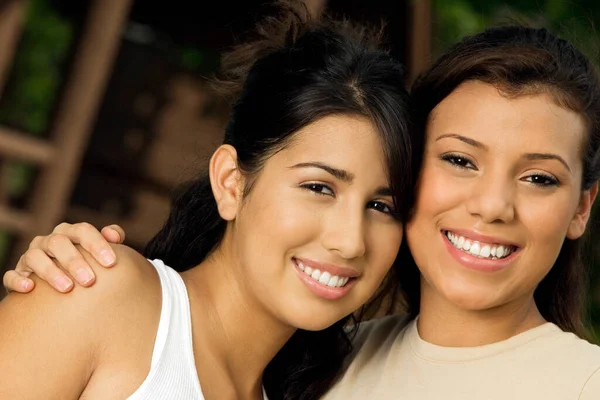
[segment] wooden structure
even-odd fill
[[[29,206],[24,210],[11,209],[1,200],[5,197],[0,192],[0,227],[14,233],[18,238],[13,250],[13,256],[21,255],[34,235],[47,234],[60,221],[88,221],[99,227],[111,223],[120,223],[128,233],[129,244],[140,246],[154,234],[169,210],[168,191],[185,178],[180,172],[193,165],[218,143],[220,125],[216,119],[204,118],[202,130],[196,121],[186,119],[207,102],[197,82],[186,80],[185,75],[168,75],[158,70],[153,76],[162,94],[146,93],[141,89],[132,95],[134,83],[118,74],[128,72],[115,63],[118,48],[129,45],[122,38],[134,0],[91,0],[88,13],[49,134],[48,139],[43,140],[0,126],[0,157],[20,159],[37,165],[41,171],[33,189]],[[398,13],[396,28],[403,31],[396,37],[401,59],[406,62],[410,80],[429,62],[431,14],[431,0],[404,2],[381,0],[370,5],[375,14],[379,5],[385,8],[381,13]],[[0,10],[0,95],[18,43],[28,0],[13,0]],[[135,113],[148,116],[144,123],[142,116],[125,127],[103,126],[104,121],[123,120],[122,115],[104,107],[117,97],[122,104],[130,104]],[[317,13],[330,6],[337,12],[342,11],[351,3],[357,7],[354,13],[360,15],[366,6],[357,1],[307,0],[309,8]],[[114,199],[93,191],[99,188],[129,193],[129,199]],[[160,62],[148,59],[143,71],[150,75],[153,66],[158,69]],[[95,209],[86,205],[92,197],[105,204]],[[138,171],[122,164],[124,160],[136,160]],[[97,170],[112,170],[109,177],[98,178]],[[128,83],[129,91],[119,91],[119,79]],[[199,129],[206,132],[202,139],[193,136]],[[136,57],[146,57],[138,51]],[[102,117],[96,123],[98,112]],[[89,198],[78,202],[82,196]]]
[[[19,235],[20,239],[16,246],[16,252],[21,252],[34,235],[49,232],[57,222],[63,219],[67,201],[75,181],[91,127],[94,121],[120,40],[123,26],[127,18],[131,0],[93,0],[91,7],[68,79],[60,100],[59,110],[55,117],[48,140],[41,140],[28,137],[24,134],[0,127],[0,152],[4,158],[18,158],[38,165],[42,170],[33,192],[31,205],[27,211],[10,210],[5,204],[0,205],[0,226]],[[18,41],[28,0],[14,0],[5,6],[0,16],[0,85],[2,87]]]

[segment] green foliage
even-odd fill
[[[0,109],[0,124],[7,125],[37,136],[43,135],[48,129],[52,114],[63,78],[64,64],[73,41],[73,25],[50,7],[47,0],[32,0],[30,2],[22,34],[10,73],[7,86],[2,99]],[[18,161],[8,161],[7,192],[13,197],[19,197],[25,194],[35,174],[34,166]]]
[[[0,124],[9,126],[40,137],[48,130],[56,100],[62,83],[65,62],[73,40],[73,25],[50,7],[48,0],[30,0],[21,38],[19,42],[0,105]],[[7,165],[3,179],[5,190],[11,198],[19,198],[26,194],[35,176],[35,167],[27,163],[14,160],[3,160]],[[0,262],[4,265],[12,240],[10,233],[0,229]]]
[[[64,64],[73,40],[73,27],[71,23],[62,17],[50,7],[47,0],[31,0],[22,35],[14,60],[9,79],[9,84],[2,100],[2,106],[0,110],[0,123],[12,126],[32,134],[39,135],[43,134],[47,129],[63,77]]]

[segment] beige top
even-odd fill
[[[535,399],[554,400],[600,400],[600,348],[561,330],[555,324],[547,323],[504,341],[488,345],[468,348],[453,348],[437,346],[424,341],[420,338],[415,321],[408,322],[404,316],[391,316],[361,324],[355,342],[355,349],[348,368],[342,378],[325,396],[325,400],[374,399],[403,399],[414,400],[433,399],[456,400],[474,399],[499,400]]]

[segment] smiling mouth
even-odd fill
[[[318,269],[314,269],[310,267],[306,266],[299,260],[295,260],[298,267],[301,271],[311,279],[323,286],[334,288],[340,288],[345,286],[352,278],[332,275],[328,272],[322,272]]]
[[[452,245],[465,253],[478,258],[492,260],[499,260],[507,257],[518,250],[518,247],[510,245],[503,245],[483,242],[472,240],[449,231],[445,231],[444,234]]]

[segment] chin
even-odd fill
[[[346,316],[342,315],[339,315],[339,312],[333,313],[324,313],[322,308],[319,310],[306,308],[308,309],[300,310],[292,316],[288,316],[287,320],[289,324],[298,329],[309,331],[320,331],[328,328]]]
[[[444,288],[444,289],[439,292],[446,300],[464,310],[475,311],[483,311],[497,306],[497,299],[490,296],[491,290],[490,288],[483,288],[478,286],[461,284]]]

